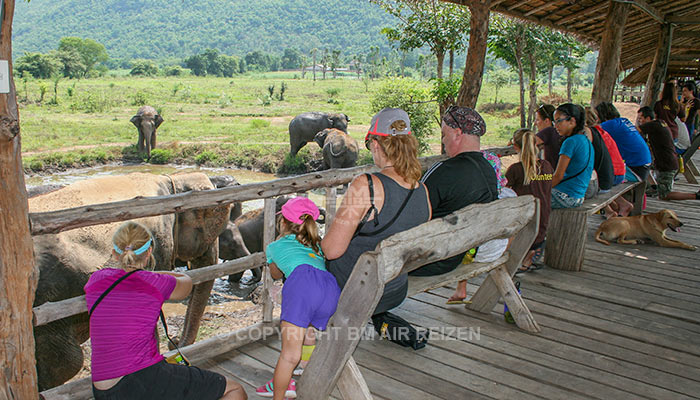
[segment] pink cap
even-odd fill
[[[309,215],[315,220],[319,218],[320,212],[317,206],[310,200],[304,197],[296,197],[287,201],[281,208],[280,212],[288,221],[302,225],[303,221],[301,218],[304,215]]]

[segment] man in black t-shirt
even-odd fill
[[[674,178],[679,166],[671,132],[662,122],[656,119],[653,111],[650,107],[646,106],[638,109],[637,126],[642,135],[647,139],[654,159],[654,165],[657,172],[657,188],[659,198],[663,200],[696,200],[700,199],[700,190],[695,193],[673,192],[673,186]]]
[[[480,151],[480,138],[486,131],[485,122],[477,112],[471,108],[451,106],[445,113],[442,122],[442,142],[449,159],[435,164],[424,174],[422,181],[427,187],[432,209],[432,218],[441,218],[468,205],[476,203],[487,203],[498,198],[497,178],[494,169]],[[409,275],[424,276],[438,275],[452,271],[460,265],[466,253],[463,253],[450,258],[426,265],[409,273]],[[466,296],[466,281],[460,283],[453,298],[461,302]]]

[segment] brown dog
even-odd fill
[[[679,241],[668,238],[665,234],[666,229],[670,229],[676,232],[679,227],[683,225],[674,212],[668,209],[664,209],[656,213],[636,216],[612,218],[601,223],[595,235],[596,241],[609,245],[609,241],[615,240],[619,243],[624,244],[635,244],[646,239],[651,239],[661,246],[666,247],[675,247],[695,251],[696,247]]]

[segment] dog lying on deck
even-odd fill
[[[624,217],[617,217],[604,221],[599,227],[595,234],[595,240],[604,244],[609,245],[611,240],[615,240],[619,243],[624,244],[635,244],[643,242],[646,238],[654,241],[662,247],[672,247],[681,248],[689,250],[696,250],[695,246],[690,245],[677,240],[668,238],[665,234],[666,229],[670,229],[676,232],[683,224],[672,210],[665,209],[656,213],[643,215]]]

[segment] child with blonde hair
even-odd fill
[[[192,289],[192,281],[188,275],[166,271],[151,272],[143,269],[154,264],[153,250],[155,246],[154,238],[146,227],[138,223],[130,221],[121,225],[114,235],[112,257],[118,264],[118,268],[103,268],[93,273],[84,288],[89,315],[92,352],[91,366],[94,398],[98,400],[139,399],[206,399],[245,400],[247,396],[241,385],[219,374],[192,366],[168,363],[159,352],[156,331],[156,325],[164,300],[181,300],[187,297]]]
[[[329,320],[335,311],[341,291],[334,276],[326,270],[324,257],[320,245],[321,240],[315,220],[320,216],[320,210],[309,198],[297,197],[289,200],[282,206],[278,220],[279,238],[267,246],[266,253],[271,275],[275,279],[286,278],[282,291],[281,331],[282,341],[281,353],[276,366],[273,379],[257,389],[256,394],[265,397],[272,397],[276,400],[296,397],[296,384],[292,377],[295,368],[303,356],[307,361],[313,347],[306,337],[313,328],[324,331]]]

